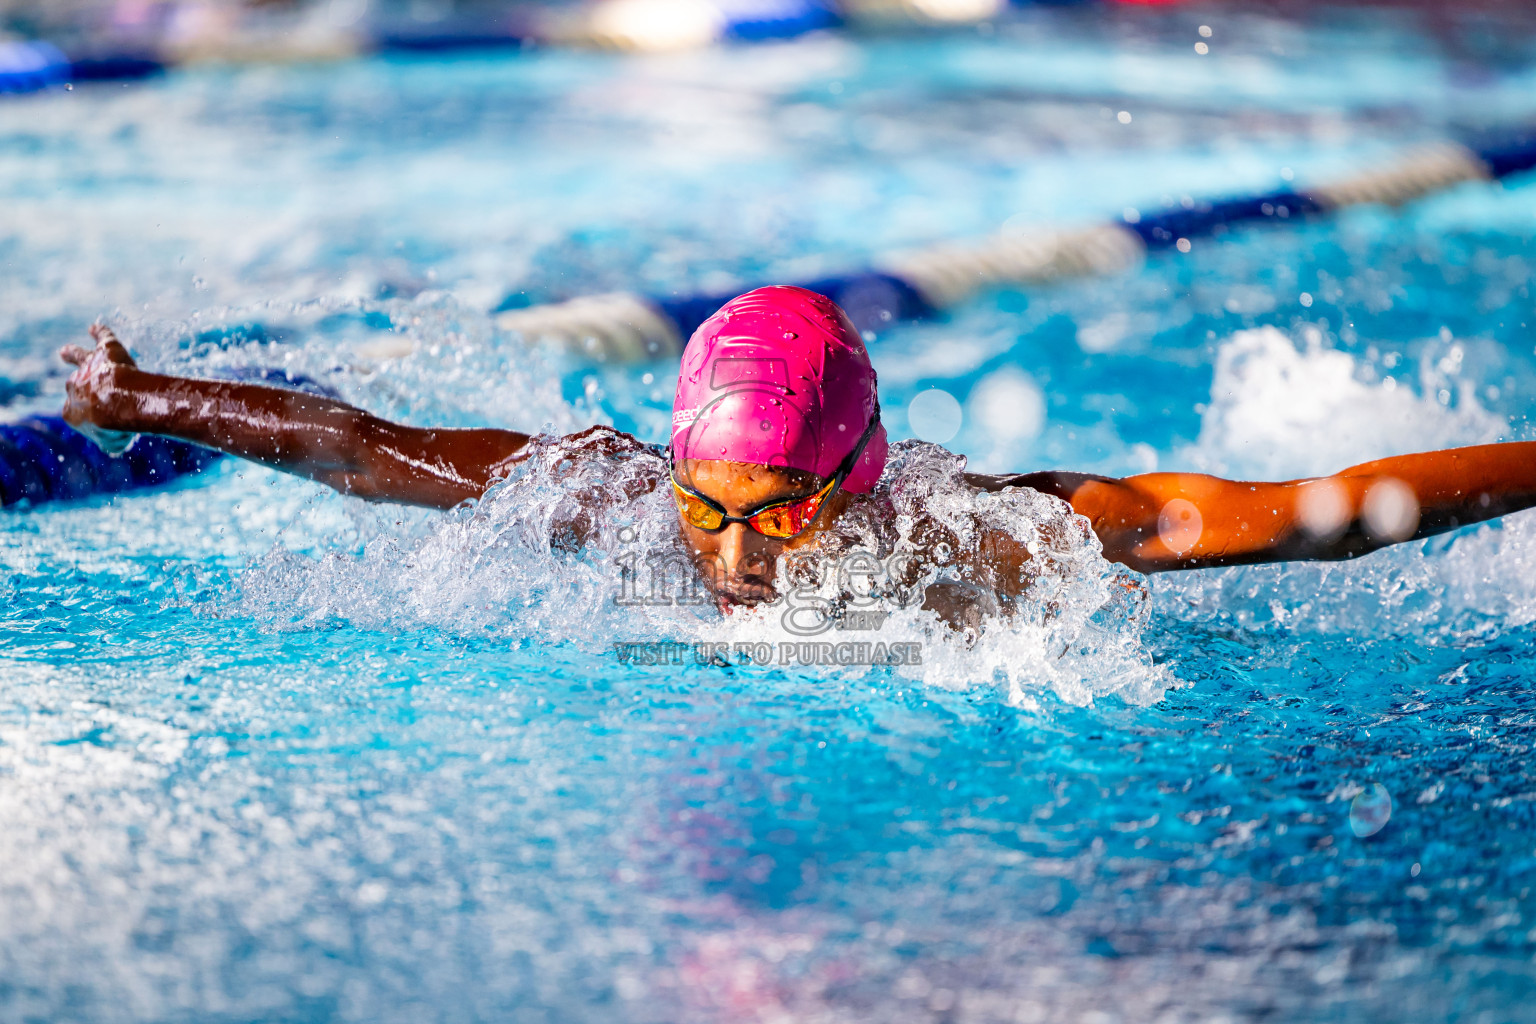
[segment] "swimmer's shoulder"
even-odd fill
[[[615,459],[654,458],[665,459],[665,449],[662,445],[643,442],[632,434],[607,425],[599,424],[564,437],[562,441],[574,454]]]
[[[1062,471],[1039,471],[1022,474],[984,474],[968,472],[963,475],[967,484],[981,491],[996,492],[1013,487],[1021,487],[1059,498],[1070,503],[1083,486],[1090,483],[1115,483],[1112,478],[1094,474]]]
[[[525,443],[495,467],[493,478],[508,476],[519,465],[540,466],[560,479],[581,467],[599,463],[627,467],[625,475],[632,478],[626,490],[638,488],[641,492],[654,488],[666,473],[665,446],[643,442],[633,435],[610,426],[598,424],[567,435],[541,434],[530,436]]]
[[[665,461],[665,446],[643,442],[633,435],[604,424],[597,424],[579,431],[563,435],[541,434],[529,436],[524,444],[504,461],[507,465],[522,461],[542,451],[553,449],[565,456],[578,459],[597,458],[621,460],[638,458]]]

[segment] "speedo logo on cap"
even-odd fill
[[[674,428],[684,427],[692,424],[698,419],[700,411],[697,407],[674,410],[672,416],[672,424]]]

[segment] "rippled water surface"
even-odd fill
[[[1536,522],[1529,514],[1345,564],[1237,569],[1147,580],[1115,573],[1049,504],[943,506],[1057,548],[1039,601],[971,645],[913,611],[893,616],[878,637],[922,643],[923,665],[863,669],[625,664],[612,645],[629,641],[780,643],[778,613],[724,618],[698,607],[616,605],[625,545],[666,546],[665,509],[648,498],[620,509],[579,552],[560,542],[560,486],[513,480],[476,508],[444,516],[343,499],[317,486],[230,461],[170,490],[0,516],[0,1020],[1057,1021],[1536,1019],[1536,761],[1531,748]],[[1386,12],[1306,26],[1198,12],[1111,19],[1068,9],[952,36],[835,37],[651,59],[568,53],[189,71],[147,84],[5,99],[0,116],[0,366],[10,415],[57,406],[63,378],[50,353],[98,315],[117,323],[147,366],[200,374],[256,364],[302,370],[372,410],[414,422],[567,431],[599,421],[661,440],[676,366],[588,366],[497,331],[488,309],[624,287],[664,295],[833,272],[908,246],[1036,223],[1075,223],[1204,195],[1326,180],[1422,140],[1536,119],[1536,55],[1525,32],[1481,22],[1428,31]],[[982,297],[944,321],[886,331],[871,344],[892,434],[906,435],[912,398],[942,387],[964,412],[950,446],[986,470],[1064,467],[1115,473],[1190,466],[1247,477],[1318,473],[1394,452],[1529,436],[1536,187],[1470,185],[1405,209],[1233,234],[1112,279]]]

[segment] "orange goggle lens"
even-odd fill
[[[802,531],[814,517],[823,499],[823,494],[814,495],[783,504],[771,506],[747,517],[749,525],[759,533],[770,538],[789,538]]]
[[[724,514],[702,501],[697,497],[681,488],[674,481],[673,485],[674,495],[679,512],[688,523],[697,528],[708,531],[718,530],[723,524]]]

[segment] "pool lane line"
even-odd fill
[[[140,436],[124,454],[112,457],[57,416],[30,416],[18,422],[0,425],[0,507],[33,506],[159,486],[198,472],[222,457],[221,453],[189,443],[161,437]]]
[[[1233,228],[1265,223],[1281,225],[1368,204],[1401,205],[1466,182],[1500,180],[1536,167],[1535,128],[1491,142],[1445,142],[1410,151],[1381,166],[1340,181],[1303,190],[1288,189],[1216,200],[1186,200],[1176,208],[1145,215],[1130,209],[1117,221],[1074,228],[1009,230],[976,241],[948,243],[890,257],[865,270],[796,283],[834,298],[862,331],[879,332],[898,323],[929,320],[989,289],[1047,284],[1073,278],[1124,271],[1138,265],[1150,252],[1189,252],[1195,240],[1222,236]],[[677,358],[691,332],[733,296],[754,286],[746,284],[728,293],[662,297],[623,293],[588,296],[552,304],[516,308],[517,294],[493,311],[498,326],[532,343],[547,342],[592,361],[625,363]]]
[[[221,452],[184,441],[148,435],[138,435],[126,451],[113,457],[58,416],[32,415],[11,423],[0,423],[0,508],[31,507],[162,486],[200,472],[223,457]],[[313,379],[279,368],[248,367],[224,371],[221,378],[268,384],[339,399],[337,392]]]
[[[894,257],[871,270],[802,283],[842,304],[862,330],[876,330],[898,322],[929,319],[989,288],[1042,283],[1127,269],[1153,251],[1190,251],[1192,239],[1217,236],[1234,226],[1258,223],[1284,223],[1364,204],[1399,205],[1465,182],[1498,180],[1536,167],[1536,131],[1491,144],[1444,143],[1407,153],[1386,165],[1330,185],[1211,201],[1189,201],[1175,209],[1143,217],[1130,211],[1120,221],[1068,230],[1004,232],[977,242],[944,245]],[[215,452],[163,438],[140,437],[124,457],[111,458],[57,417],[36,417],[0,427],[0,506],[36,505],[158,485],[202,470],[219,457]],[[737,293],[649,299],[631,294],[590,296],[556,304],[498,311],[497,325],[532,342],[552,340],[595,362],[638,362],[676,358],[696,326]],[[306,389],[324,386],[277,371],[254,368],[237,376]]]
[[[606,0],[573,8],[521,5],[498,17],[450,18],[429,25],[403,18],[363,26],[315,30],[298,20],[280,32],[272,21],[226,37],[120,49],[109,41],[93,44],[76,56],[47,40],[0,42],[0,95],[35,92],[80,82],[132,82],[196,62],[265,63],[346,59],[375,54],[433,54],[538,47],[568,47],[626,52],[661,52],[694,49],[722,43],[751,43],[794,38],[818,31],[966,27],[1004,16],[1011,7],[1135,3],[1139,0]]]
[[[31,93],[81,82],[109,81],[122,82],[144,79],[164,72],[168,66],[158,58],[137,52],[85,53],[72,59],[60,48],[46,41],[0,41],[0,95]]]

